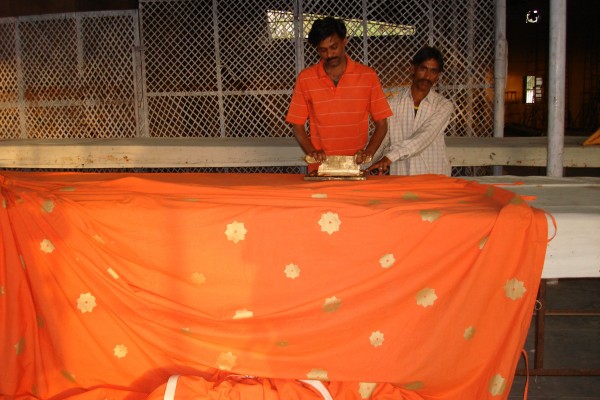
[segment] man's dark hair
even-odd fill
[[[315,20],[308,35],[308,42],[315,47],[325,39],[335,34],[339,36],[343,40],[346,36],[346,27],[343,20],[330,17],[326,17],[324,18]]]
[[[430,59],[434,59],[438,64],[440,72],[443,71],[444,66],[444,62],[443,57],[441,53],[437,48],[427,46],[422,48],[417,52],[413,58],[412,63],[415,67]]]

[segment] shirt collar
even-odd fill
[[[437,94],[435,94],[435,90],[432,88],[431,88],[426,96],[421,101],[421,102],[425,101],[430,103],[433,101],[433,97]],[[408,88],[408,95],[410,96],[411,100],[413,100],[412,91],[410,85]]]
[[[346,62],[346,68],[343,74],[342,75],[353,72],[355,68],[357,63],[350,58],[347,54],[345,54]],[[324,69],[324,61],[325,60],[321,59],[318,65],[318,74],[319,78],[321,78],[328,77]]]

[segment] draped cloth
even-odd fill
[[[547,246],[547,217],[511,191],[447,176],[371,177],[365,181],[304,181],[300,175],[268,174],[1,173],[0,178],[0,251],[0,399],[162,399],[169,376],[180,375],[176,398],[308,398],[319,393],[304,380],[322,382],[335,399],[506,399],[530,322]]]

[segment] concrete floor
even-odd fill
[[[546,284],[546,310],[576,310],[595,311],[598,315],[593,316],[569,315],[551,315],[546,317],[544,356],[543,367],[549,369],[583,369],[600,371],[600,279],[563,279]],[[573,399],[600,400],[600,376],[530,376],[527,400]],[[524,399],[526,376],[517,375],[509,395],[509,400]],[[535,320],[533,320],[525,347],[528,355],[530,368],[532,368],[535,356],[534,335]],[[524,369],[524,362],[522,358],[517,369]]]

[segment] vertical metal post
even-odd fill
[[[535,349],[534,370],[543,369],[544,359],[545,326],[547,308],[546,299],[546,294],[547,280],[542,278],[538,291],[537,300],[541,306],[538,309],[535,314]]]
[[[428,9],[428,46],[434,46],[434,41],[435,37],[434,32],[434,15],[433,11],[432,0],[427,1]]]
[[[84,77],[84,70],[85,66],[84,59],[83,41],[82,22],[82,18],[81,14],[74,14],[74,21],[76,37],[77,59],[77,66],[78,78],[82,81]]]
[[[224,106],[223,84],[222,81],[222,63],[220,49],[219,27],[218,26],[219,21],[218,8],[218,0],[213,0],[212,5],[213,27],[214,43],[215,49],[216,71],[218,98],[219,111],[220,129],[220,137],[226,137],[226,130]]]
[[[132,18],[134,40],[134,44],[132,49],[133,69],[133,81],[135,108],[137,137],[150,137],[148,112],[147,89],[145,75],[145,50],[143,40],[143,23],[142,25],[143,4],[140,3],[138,9],[133,11]]]
[[[294,3],[294,28],[296,48],[296,76],[300,73],[304,67],[304,26],[303,3],[301,0]]]
[[[365,65],[369,65],[368,39],[368,13],[367,0],[363,0],[362,5],[362,25],[363,33],[362,37],[363,41],[363,62]]]
[[[550,29],[549,52],[548,97],[548,123],[547,172],[547,176],[563,177],[564,122],[565,112],[565,87],[566,31],[566,0],[550,0]]]
[[[20,133],[19,138],[24,139],[28,138],[28,133],[27,120],[25,108],[25,74],[23,62],[22,46],[22,42],[19,19],[14,18],[15,58],[17,78],[18,102]]]
[[[504,137],[505,115],[505,96],[506,86],[507,64],[508,63],[507,56],[506,23],[506,0],[496,0],[495,5],[495,52],[494,75],[494,127],[493,136],[499,138]],[[493,175],[502,175],[502,166],[493,166]]]
[[[475,20],[475,14],[474,9],[476,2],[475,0],[469,0],[467,4],[467,58],[466,63],[468,67],[466,94],[465,116],[465,120],[467,135],[469,137],[475,136],[475,131],[473,127],[474,123],[474,99],[475,81],[473,73],[474,68],[473,64],[475,48],[474,50]]]
[[[73,15],[73,21],[75,29],[77,60],[77,72],[76,91],[78,99],[76,103],[85,120],[89,123],[93,118],[92,106],[93,102],[90,95],[89,90],[86,84],[84,50],[82,24],[82,15],[78,13]],[[92,134],[89,127],[84,128],[79,124],[76,129],[87,138]]]

